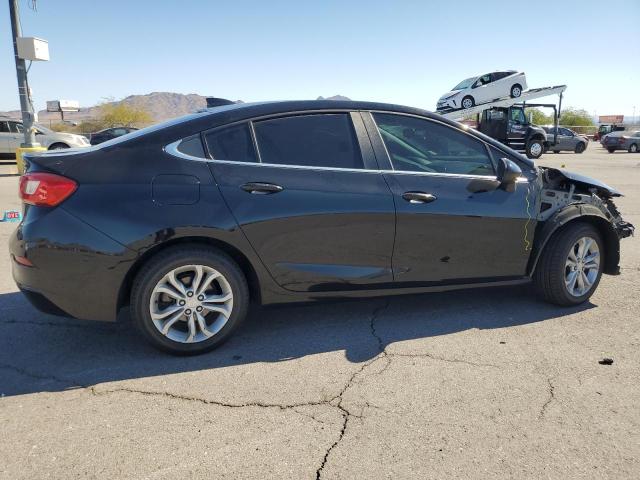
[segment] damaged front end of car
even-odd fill
[[[538,177],[537,182],[539,189],[537,208],[537,224],[533,250],[533,254],[530,259],[529,271],[532,272],[542,251],[550,238],[558,229],[572,221],[582,221],[590,223],[598,229],[606,246],[606,252],[603,273],[614,275],[619,274],[620,248],[620,239],[633,235],[635,226],[623,220],[612,198],[623,196],[619,191],[597,180],[575,173],[549,167],[538,167]]]

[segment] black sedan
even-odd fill
[[[131,127],[117,127],[113,128],[108,128],[97,132],[90,135],[90,142],[93,146],[104,142],[127,134],[138,130],[137,128]]]
[[[560,305],[575,305],[587,300],[597,288],[602,273],[618,274],[619,239],[633,233],[633,226],[623,221],[611,199],[621,194],[601,182],[560,170],[537,168],[531,161],[494,140],[454,122],[419,109],[375,103],[340,101],[294,101],[222,106],[139,131],[86,150],[27,155],[28,172],[21,178],[20,193],[25,206],[24,218],[10,241],[13,276],[20,289],[41,310],[86,319],[114,321],[122,308],[128,305],[135,323],[153,345],[173,353],[194,354],[219,346],[242,323],[251,302],[262,304],[341,297],[411,293],[533,282],[542,298]]]

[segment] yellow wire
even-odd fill
[[[531,244],[528,238],[528,226],[531,220],[530,205],[529,196],[531,192],[531,186],[530,182],[527,189],[527,193],[525,198],[527,207],[526,211],[528,217],[524,227],[524,239],[525,251],[529,251],[531,248]]]

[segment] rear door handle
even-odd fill
[[[283,187],[275,184],[259,182],[250,182],[241,186],[242,189],[247,192],[253,194],[263,194],[261,195],[277,193],[283,191],[284,189]]]
[[[402,196],[402,198],[410,203],[415,204],[431,203],[437,199],[436,196],[428,193],[415,191],[411,191],[409,192],[405,192]]]

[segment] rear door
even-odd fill
[[[6,157],[10,153],[9,144],[9,138],[11,135],[9,128],[8,122],[4,120],[0,120],[0,154]]]
[[[24,128],[22,123],[17,122],[13,122],[9,121],[9,128],[11,133],[11,137],[9,139],[9,147],[11,152],[15,152],[16,149],[20,147],[24,140]]]
[[[397,208],[396,238],[393,257],[395,279],[399,286],[468,283],[519,278],[525,274],[535,226],[535,197],[524,178],[511,193],[500,188],[494,172],[494,160],[507,155],[457,128],[426,118],[399,114],[373,113],[372,121],[366,119],[379,163],[386,162],[385,176],[392,190]]]
[[[391,283],[393,279],[391,265],[395,228],[395,211],[392,195],[377,165],[359,113],[337,112],[303,113],[238,123],[206,132],[204,136],[210,154],[214,160],[211,165],[214,176],[239,225],[277,283],[291,291],[330,291],[353,290]]]

